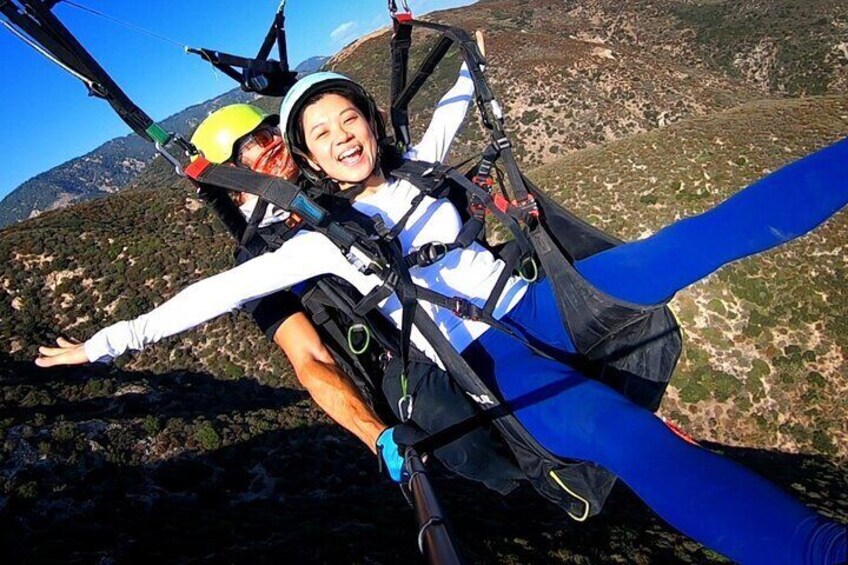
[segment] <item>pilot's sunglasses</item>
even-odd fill
[[[279,128],[272,126],[264,126],[243,137],[238,143],[236,147],[236,154],[241,162],[245,152],[255,147],[266,148],[274,144],[275,140],[278,140],[281,136]]]

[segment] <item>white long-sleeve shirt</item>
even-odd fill
[[[111,360],[128,350],[139,350],[148,344],[194,327],[221,314],[234,310],[246,302],[321,275],[336,275],[348,281],[364,295],[382,283],[378,277],[361,273],[328,238],[316,232],[303,230],[272,252],[261,255],[236,267],[193,284],[154,310],[133,320],[120,322],[99,331],[84,344],[88,360]],[[452,251],[439,261],[427,267],[411,267],[410,274],[414,283],[446,295],[465,298],[480,306],[484,305],[504,267],[503,263],[476,242],[469,247]],[[464,118],[473,94],[473,82],[464,67],[457,82],[439,102],[427,131],[420,142],[406,153],[406,158],[435,162],[443,161]],[[452,243],[463,226],[459,214],[449,201],[424,197],[398,236],[405,255],[430,242]],[[406,181],[391,179],[376,193],[362,195],[352,203],[354,208],[370,217],[378,213],[390,229],[407,211],[419,190]],[[449,311],[420,300],[420,306],[424,309],[455,348],[460,351],[489,328],[485,323],[460,319]],[[526,290],[526,284],[514,275],[507,284],[493,313],[499,319],[516,305]],[[380,310],[400,328],[401,306],[394,293],[379,305]],[[414,327],[412,334],[412,342],[434,361],[442,364],[430,345]]]

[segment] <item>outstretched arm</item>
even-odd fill
[[[274,335],[274,341],[287,355],[298,379],[321,409],[334,420],[361,440],[372,452],[376,452],[377,438],[386,427],[378,418],[349,378],[335,362],[329,351],[325,348],[313,325],[304,314],[300,313],[287,318]]]
[[[339,261],[345,261],[333,244],[323,236],[314,232],[302,232],[273,253],[265,254],[229,270],[193,284],[154,310],[133,320],[119,322],[98,332],[84,344],[78,346],[63,340],[59,348],[40,348],[40,357],[35,361],[40,367],[111,360],[129,350],[140,350],[147,345],[194,327],[221,314],[231,311],[245,302],[291,286],[309,278],[330,272]]]

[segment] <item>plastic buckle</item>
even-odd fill
[[[469,210],[471,214],[474,218],[482,220],[484,218],[487,211],[485,204],[475,197],[472,197],[469,206]]]
[[[294,229],[300,226],[303,222],[302,218],[295,213],[290,213],[287,219],[285,219],[284,224],[290,229]]]
[[[494,184],[494,180],[491,176],[487,175],[476,175],[472,178],[472,182],[479,187],[485,189],[490,190]]]
[[[372,261],[363,271],[364,274],[374,274],[380,277],[388,268],[387,266],[376,261]]]
[[[452,312],[458,317],[467,320],[477,321],[478,317],[476,312],[476,308],[471,302],[466,299],[458,297],[453,297]]]
[[[385,285],[394,293],[397,285],[400,280],[400,276],[397,271],[392,270],[389,274],[384,280],[383,283]]]
[[[515,201],[512,203],[518,210],[524,214],[535,218],[539,218],[539,212],[538,205],[532,194],[528,194],[526,198],[520,201]]]
[[[444,258],[448,251],[446,244],[439,242],[432,242],[424,245],[418,250],[416,257],[416,262],[418,266],[423,267],[429,266]]]
[[[379,214],[375,214],[370,218],[373,223],[374,228],[379,237],[385,239],[391,234],[391,230],[386,224],[382,217]]]
[[[507,149],[511,147],[511,141],[506,137],[502,137],[500,138],[496,138],[494,141],[499,150]]]

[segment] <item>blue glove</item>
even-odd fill
[[[379,435],[376,443],[378,455],[393,481],[400,484],[404,474],[404,460],[399,447],[395,440],[394,435],[395,427],[390,427],[385,430]]]

